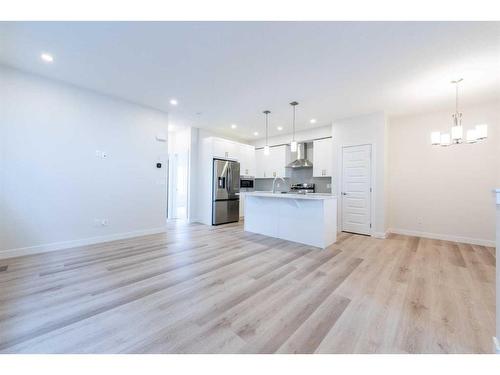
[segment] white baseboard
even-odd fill
[[[496,337],[493,337],[493,353],[498,354],[500,354],[500,343]]]
[[[0,259],[16,257],[54,251],[83,246],[90,245],[112,241],[130,238],[166,232],[166,226],[150,229],[134,231],[130,232],[113,234],[104,236],[93,237],[69,241],[64,241],[27,247],[3,250],[0,250]]]
[[[387,237],[387,233],[385,232],[372,232],[371,235],[372,237],[381,239],[385,239]]]
[[[387,231],[391,233],[412,236],[423,237],[425,238],[442,240],[455,242],[466,243],[475,245],[479,245],[491,247],[495,247],[496,243],[492,240],[488,240],[472,238],[459,236],[440,234],[425,232],[411,230],[392,228]]]

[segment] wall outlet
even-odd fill
[[[97,227],[108,226],[109,224],[109,220],[107,219],[103,219],[95,218],[94,221],[94,226]]]
[[[95,151],[95,155],[97,158],[101,158],[103,159],[108,157],[108,155],[106,151],[97,150]]]

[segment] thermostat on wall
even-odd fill
[[[156,140],[161,142],[165,142],[167,141],[167,137],[164,133],[160,133],[156,135]]]

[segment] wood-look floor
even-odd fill
[[[170,222],[167,233],[36,255],[0,260],[0,352],[5,353],[480,353],[491,352],[494,329],[495,301],[494,297],[495,253],[493,248],[395,235],[385,240],[349,234],[341,234],[337,243],[324,251],[303,245],[244,232],[241,224],[235,224],[216,227]]]

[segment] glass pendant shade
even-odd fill
[[[296,111],[296,107],[299,103],[295,101],[294,101],[289,104],[291,105],[293,109],[292,132],[292,139],[290,144],[291,152],[297,152],[297,143],[295,140],[295,131]]]
[[[452,127],[451,132],[451,136],[452,140],[456,143],[459,143],[463,138],[463,129],[462,125],[456,125]]]
[[[477,124],[475,128],[477,140],[482,140],[487,138],[487,124],[479,124],[478,126]]]
[[[448,146],[452,144],[460,144],[465,142],[468,143],[475,143],[487,138],[487,124],[479,124],[475,126],[475,128],[467,130],[465,140],[464,139],[464,129],[461,123],[462,121],[462,114],[459,110],[458,84],[464,80],[460,78],[460,79],[451,82],[455,85],[456,93],[455,113],[452,115],[453,121],[453,125],[451,129],[451,134],[449,133],[431,132],[431,144],[434,145]]]
[[[477,133],[476,129],[469,129],[467,132],[466,138],[466,142],[469,143],[475,143],[477,140]]]
[[[268,110],[263,111],[263,112],[265,115],[265,121],[266,135],[264,151],[264,155],[269,155],[270,151],[270,148],[268,142],[268,127],[269,129],[268,117],[271,112]]]
[[[439,145],[441,141],[441,133],[439,132],[432,132],[431,135],[431,144],[434,145]]]
[[[441,137],[440,144],[442,146],[449,146],[451,143],[451,137],[449,133],[443,133],[442,135],[441,133]]]

